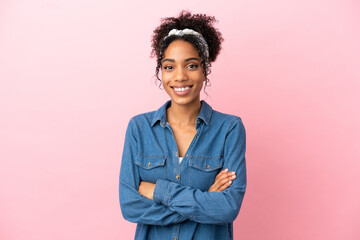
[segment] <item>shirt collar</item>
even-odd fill
[[[166,116],[166,110],[171,104],[171,100],[168,100],[165,104],[160,107],[157,111],[155,111],[151,124],[151,128],[152,127],[159,121],[160,121],[161,126],[165,127],[167,121]],[[197,120],[200,119],[205,122],[205,124],[209,125],[210,120],[212,112],[212,109],[210,105],[208,104],[203,100],[201,100],[201,107],[200,112],[197,118]]]
[[[171,104],[171,100],[168,100],[165,104],[160,107],[157,111],[155,111],[151,124],[151,128],[152,127],[159,121],[160,121],[161,126],[165,126],[167,121],[166,118],[166,110]]]
[[[201,102],[201,107],[200,112],[197,118],[197,119],[201,119],[206,123],[204,124],[209,125],[211,116],[212,114],[212,107],[203,100]]]

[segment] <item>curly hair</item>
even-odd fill
[[[156,56],[157,60],[156,72],[155,75],[161,86],[162,82],[159,76],[159,71],[162,65],[161,60],[163,59],[165,50],[174,40],[181,39],[190,43],[194,46],[202,60],[201,64],[205,78],[206,78],[205,87],[210,85],[207,77],[210,73],[211,62],[215,61],[221,49],[221,44],[224,40],[218,29],[214,28],[213,23],[217,21],[214,16],[208,16],[204,14],[192,14],[188,11],[182,10],[178,17],[169,17],[161,19],[161,24],[153,31],[152,40],[152,48],[151,57]],[[209,50],[209,56],[206,62],[204,49],[199,42],[198,38],[192,35],[187,34],[180,36],[172,35],[164,39],[172,29],[182,30],[187,28],[191,29],[201,34],[207,43]]]

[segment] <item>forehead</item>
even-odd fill
[[[172,58],[174,59],[179,58],[177,59],[192,57],[199,57],[199,54],[195,47],[190,43],[186,41],[182,40],[176,40],[172,42],[171,42],[164,52],[164,57],[167,58]]]

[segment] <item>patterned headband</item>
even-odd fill
[[[202,49],[204,50],[206,59],[205,61],[208,62],[209,54],[209,50],[208,45],[206,41],[203,36],[199,33],[191,29],[186,29],[188,28],[181,30],[176,29],[172,29],[164,39],[164,40],[168,38],[169,36],[174,35],[178,36],[189,35],[193,35],[199,39],[199,42]]]

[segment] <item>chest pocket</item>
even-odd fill
[[[208,157],[194,156],[190,156],[189,161],[189,186],[200,189],[203,191],[207,191],[214,182],[216,176],[220,171],[223,165],[224,161],[223,156]]]
[[[165,179],[166,177],[165,165],[166,161],[166,156],[152,156],[140,155],[140,154],[136,156],[135,163],[139,168],[140,180],[154,183],[159,179]]]

